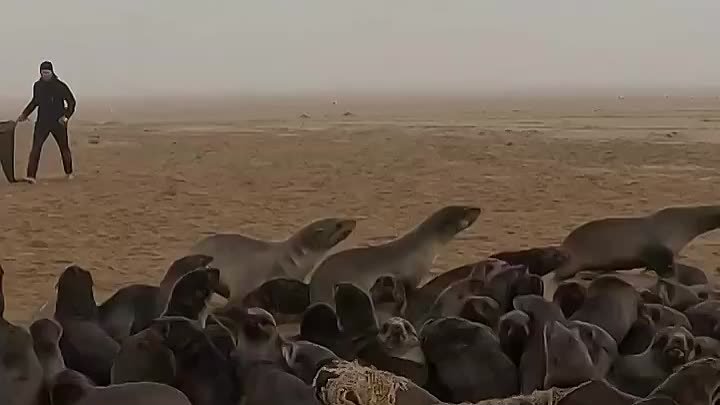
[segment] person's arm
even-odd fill
[[[19,116],[18,121],[23,121],[27,119],[29,115],[33,112],[38,105],[37,99],[38,95],[37,93],[38,83],[36,82],[33,86],[33,94],[32,98],[28,104]]]
[[[76,107],[76,100],[68,85],[63,82],[62,84],[64,93],[64,98],[67,104],[64,115],[67,119],[71,118],[75,111]]]

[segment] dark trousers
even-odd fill
[[[72,157],[69,145],[69,140],[67,127],[57,122],[53,124],[36,123],[33,136],[33,141],[27,168],[27,177],[36,178],[40,158],[43,145],[51,133],[60,150],[64,170],[66,174],[71,174],[73,170]]]

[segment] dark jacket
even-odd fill
[[[49,81],[38,80],[33,87],[33,96],[31,100],[24,110],[22,115],[26,117],[32,113],[37,106],[38,112],[36,124],[53,124],[57,123],[60,117],[64,116],[69,119],[75,111],[76,101],[69,87],[55,76],[54,78]]]

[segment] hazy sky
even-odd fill
[[[497,0],[264,0],[252,1],[230,0],[2,0],[0,7],[0,91],[5,97],[28,96],[40,62],[48,58],[55,63],[57,73],[80,95],[112,95],[211,92],[341,91],[367,89],[463,90],[624,86],[700,87],[720,85],[720,0]]]

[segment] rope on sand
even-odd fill
[[[313,386],[321,402],[327,405],[395,405],[398,390],[407,390],[408,380],[385,371],[379,370],[373,367],[364,367],[356,361],[350,362],[343,361],[322,367],[318,372],[313,382]],[[319,382],[320,378],[324,381]]]

